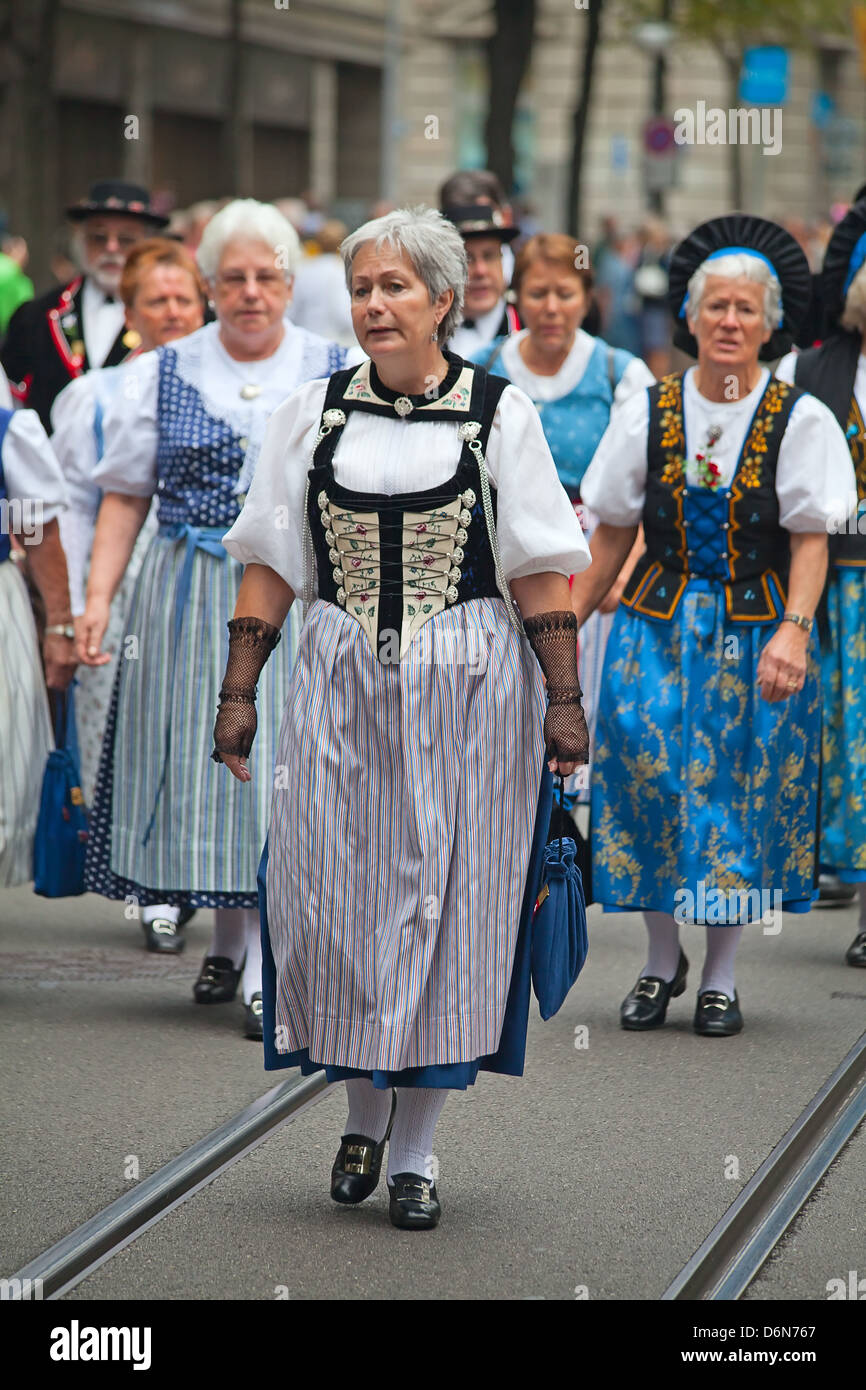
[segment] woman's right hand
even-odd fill
[[[79,661],[88,666],[101,666],[111,662],[111,653],[100,651],[108,625],[110,613],[110,600],[96,597],[92,598],[88,597],[84,614],[76,620],[77,654]]]
[[[229,769],[234,777],[241,782],[247,782],[251,781],[251,773],[249,770],[246,757],[224,753],[220,753],[220,759]]]

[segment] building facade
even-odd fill
[[[351,224],[362,220],[376,200],[432,202],[441,181],[457,167],[484,164],[483,128],[487,97],[485,45],[493,24],[490,0],[149,0],[59,0],[51,78],[57,142],[44,206],[60,211],[96,178],[121,175],[146,183],[176,206],[236,193],[268,198],[298,195],[308,189]],[[744,204],[758,212],[811,218],[839,199],[845,202],[866,177],[866,87],[862,59],[853,35],[792,56],[788,96],[782,108],[779,153],[767,154],[755,141],[743,149]],[[577,233],[566,210],[572,119],[589,19],[577,0],[539,0],[535,45],[515,116],[516,179],[541,224]],[[647,208],[647,161],[642,146],[652,98],[653,59],[623,26],[615,9],[604,14],[586,148],[582,221],[589,240],[605,212],[633,225]],[[664,206],[675,230],[730,208],[729,148],[693,142],[678,149]],[[728,77],[713,49],[674,41],[668,50],[667,113],[729,107]],[[0,204],[16,212],[14,151],[0,158]],[[649,176],[666,181],[672,164],[649,160]]]

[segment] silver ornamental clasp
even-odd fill
[[[402,418],[408,416],[414,409],[413,403],[405,396],[401,396],[395,400],[394,405],[395,412]]]
[[[460,439],[465,441],[474,440],[481,431],[481,426],[480,422],[474,421],[466,421],[461,423],[458,429],[458,435]]]
[[[347,417],[341,409],[333,408],[325,411],[323,417],[323,424],[330,429],[345,425]]]

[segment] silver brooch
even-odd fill
[[[329,500],[327,492],[325,490],[321,490],[318,495],[317,500],[319,508],[323,509],[327,508]]]
[[[394,403],[395,412],[402,418],[408,416],[414,409],[413,403],[405,396],[400,396]]]
[[[241,388],[239,393],[242,399],[247,400],[251,400],[256,398],[262,393],[262,386],[255,384],[246,384]]]
[[[475,439],[480,432],[481,428],[481,424],[476,421],[467,421],[460,424],[458,431],[458,436],[463,440],[470,440]]]
[[[476,496],[473,490],[470,488],[465,491],[460,495],[460,499],[464,506],[468,508],[473,506],[476,501]]]
[[[323,424],[329,428],[333,428],[344,425],[347,417],[343,411],[336,408],[325,410],[323,417]]]

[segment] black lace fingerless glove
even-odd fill
[[[246,757],[250,752],[257,728],[255,701],[257,682],[268,657],[281,638],[279,630],[261,619],[252,616],[229,620],[227,624],[230,636],[228,657],[213,734],[214,750],[211,756],[215,762],[222,762],[221,753]]]
[[[577,658],[577,619],[572,610],[539,614],[524,620],[524,629],[547,680],[548,706],[544,722],[544,733],[547,758],[555,757],[564,762],[587,763],[589,759],[589,735],[581,702],[582,692],[578,679]]]

